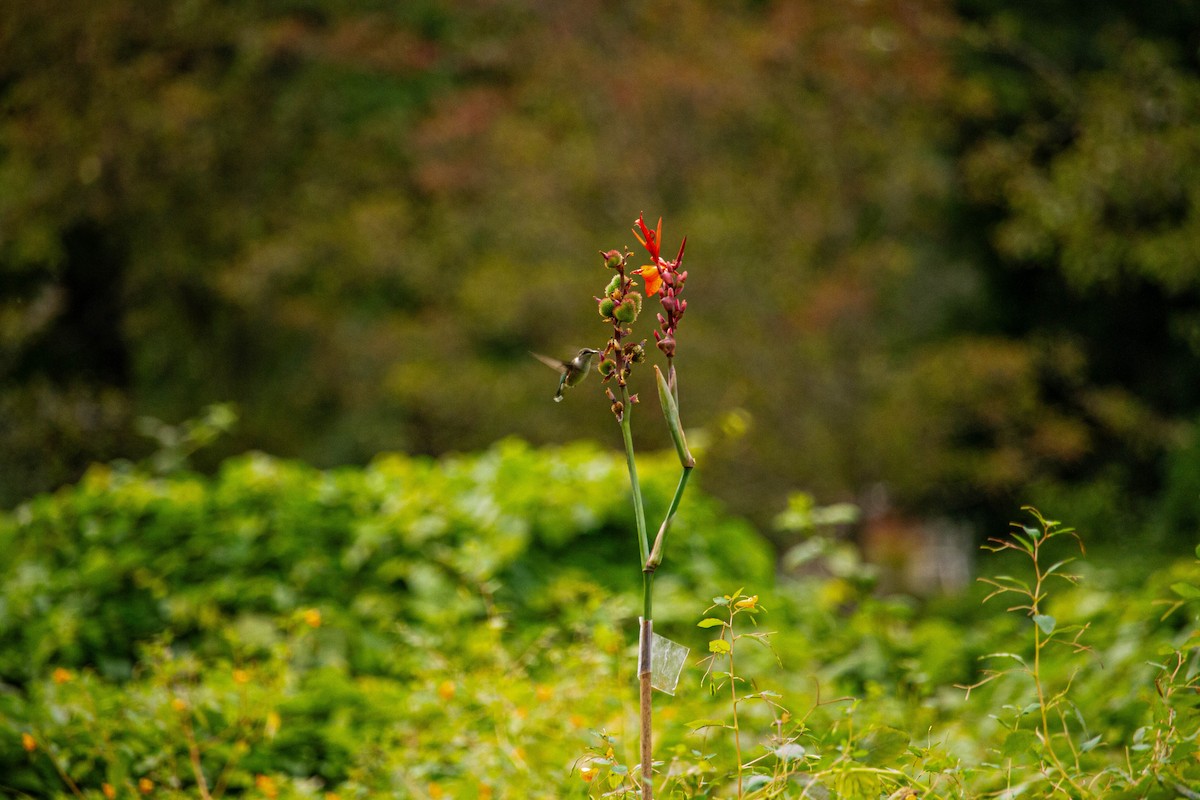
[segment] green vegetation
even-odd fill
[[[93,0],[76,8],[25,0],[0,13],[0,795],[85,800],[128,798],[601,798],[883,800],[930,798],[1200,798],[1200,563],[1192,559],[1200,522],[1200,61],[1197,2],[974,0],[913,4],[763,0],[742,3],[273,0],[251,6],[212,0]],[[651,700],[651,622],[694,653],[675,696]],[[878,564],[933,566],[921,599],[893,592]],[[976,586],[943,596],[971,567],[946,541],[989,538]],[[672,262],[640,211],[690,235]],[[657,395],[667,425],[632,426],[635,403]],[[615,442],[617,421],[626,457],[581,441]],[[563,371],[556,387],[529,352]],[[678,357],[675,327],[692,304]]]
[[[635,795],[629,764],[637,762],[637,563],[631,554],[624,458],[585,445],[539,451],[511,440],[479,455],[432,460],[385,455],[368,467],[325,471],[256,454],[227,461],[212,479],[182,472],[159,477],[128,466],[94,467],[79,484],[29,501],[0,519],[0,765],[2,792],[27,797],[278,797],[549,798]],[[1193,753],[1200,725],[1196,696],[1200,563],[1188,557],[1136,581],[1089,565],[1066,530],[1035,515],[998,540],[982,571],[1026,599],[980,602],[986,592],[928,602],[875,594],[870,569],[814,532],[804,571],[775,577],[767,544],[700,493],[690,493],[673,523],[672,569],[659,577],[656,617],[661,632],[693,649],[675,697],[657,699],[655,756],[661,797],[1005,797],[1187,797],[1200,778]],[[640,460],[642,488],[652,513],[667,509],[679,467],[673,453]],[[724,594],[734,580],[748,590]]]

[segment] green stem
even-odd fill
[[[621,392],[622,412],[620,422],[627,459],[628,470],[630,478],[641,559],[643,565],[649,557],[649,547],[642,495],[638,478],[635,460],[630,420],[631,408],[628,386],[621,386]]]
[[[730,639],[730,647],[728,655],[729,663],[729,678],[731,690],[733,725],[737,771],[737,796],[740,800],[744,797],[743,790],[743,767],[740,740],[740,728],[738,714],[738,699],[736,687],[736,672],[734,664],[734,644],[736,640],[734,633],[734,622],[735,610],[732,604],[729,608],[729,618],[728,631]],[[735,597],[734,602],[739,598]]]

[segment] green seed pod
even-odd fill
[[[620,275],[615,275],[606,288],[605,293],[606,296],[612,296],[618,292],[621,284],[621,279]]]
[[[604,298],[599,302],[598,307],[599,314],[606,320],[612,319],[616,303],[610,298]]]
[[[622,265],[624,259],[619,251],[615,250],[611,250],[604,253],[606,261],[605,262],[606,267],[610,269],[615,269]]]
[[[612,315],[620,322],[625,323],[631,323],[636,320],[638,313],[638,304],[632,299],[626,297],[616,308]]]
[[[642,308],[643,298],[641,294],[635,291],[627,293],[626,298],[635,302],[636,306],[636,314],[640,315]]]
[[[598,369],[601,374],[606,377],[612,374],[616,370],[616,365],[614,361],[605,358],[599,365]]]

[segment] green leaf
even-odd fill
[[[1033,620],[1045,635],[1051,635],[1055,629],[1056,621],[1054,617],[1046,615],[1034,615]]]
[[[713,719],[701,719],[686,723],[686,727],[693,731],[699,730],[704,728],[713,727],[725,727],[725,723],[719,720]]]
[[[725,621],[713,618],[704,618],[697,625],[697,627],[708,628],[727,625]]]
[[[891,727],[882,727],[871,731],[860,741],[866,752],[863,759],[868,765],[879,767],[895,766],[896,760],[906,752],[910,739],[907,733]]]
[[[754,791],[763,787],[771,783],[772,779],[769,775],[757,773],[747,777],[744,782],[744,790],[748,792]]]
[[[794,742],[788,742],[776,748],[773,752],[778,759],[785,762],[793,760],[797,760],[805,757],[806,751],[803,746]]]
[[[1033,751],[1038,745],[1038,737],[1030,730],[1016,730],[1009,733],[1005,739],[1001,751],[1001,755],[1006,758],[1014,758]]]
[[[1182,582],[1178,582],[1170,586],[1171,590],[1184,599],[1195,599],[1200,598],[1200,589],[1188,583]]]
[[[730,602],[728,598],[722,597],[714,597],[712,600],[715,605],[728,606]]]
[[[723,639],[716,639],[709,642],[708,648],[711,653],[718,654],[726,654],[730,652],[731,648],[729,642]]]

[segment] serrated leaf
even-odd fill
[[[726,621],[714,618],[704,618],[697,625],[697,627],[708,628],[727,625]]]
[[[1039,742],[1033,731],[1025,730],[1014,730],[1007,735],[1001,749],[1001,755],[1006,758],[1015,758],[1033,751]]]
[[[723,639],[716,639],[710,641],[708,646],[709,652],[716,654],[726,654],[730,652],[731,648],[729,642]]]
[[[1032,619],[1042,631],[1045,635],[1051,635],[1055,629],[1056,621],[1054,617],[1047,615],[1034,615]]]

